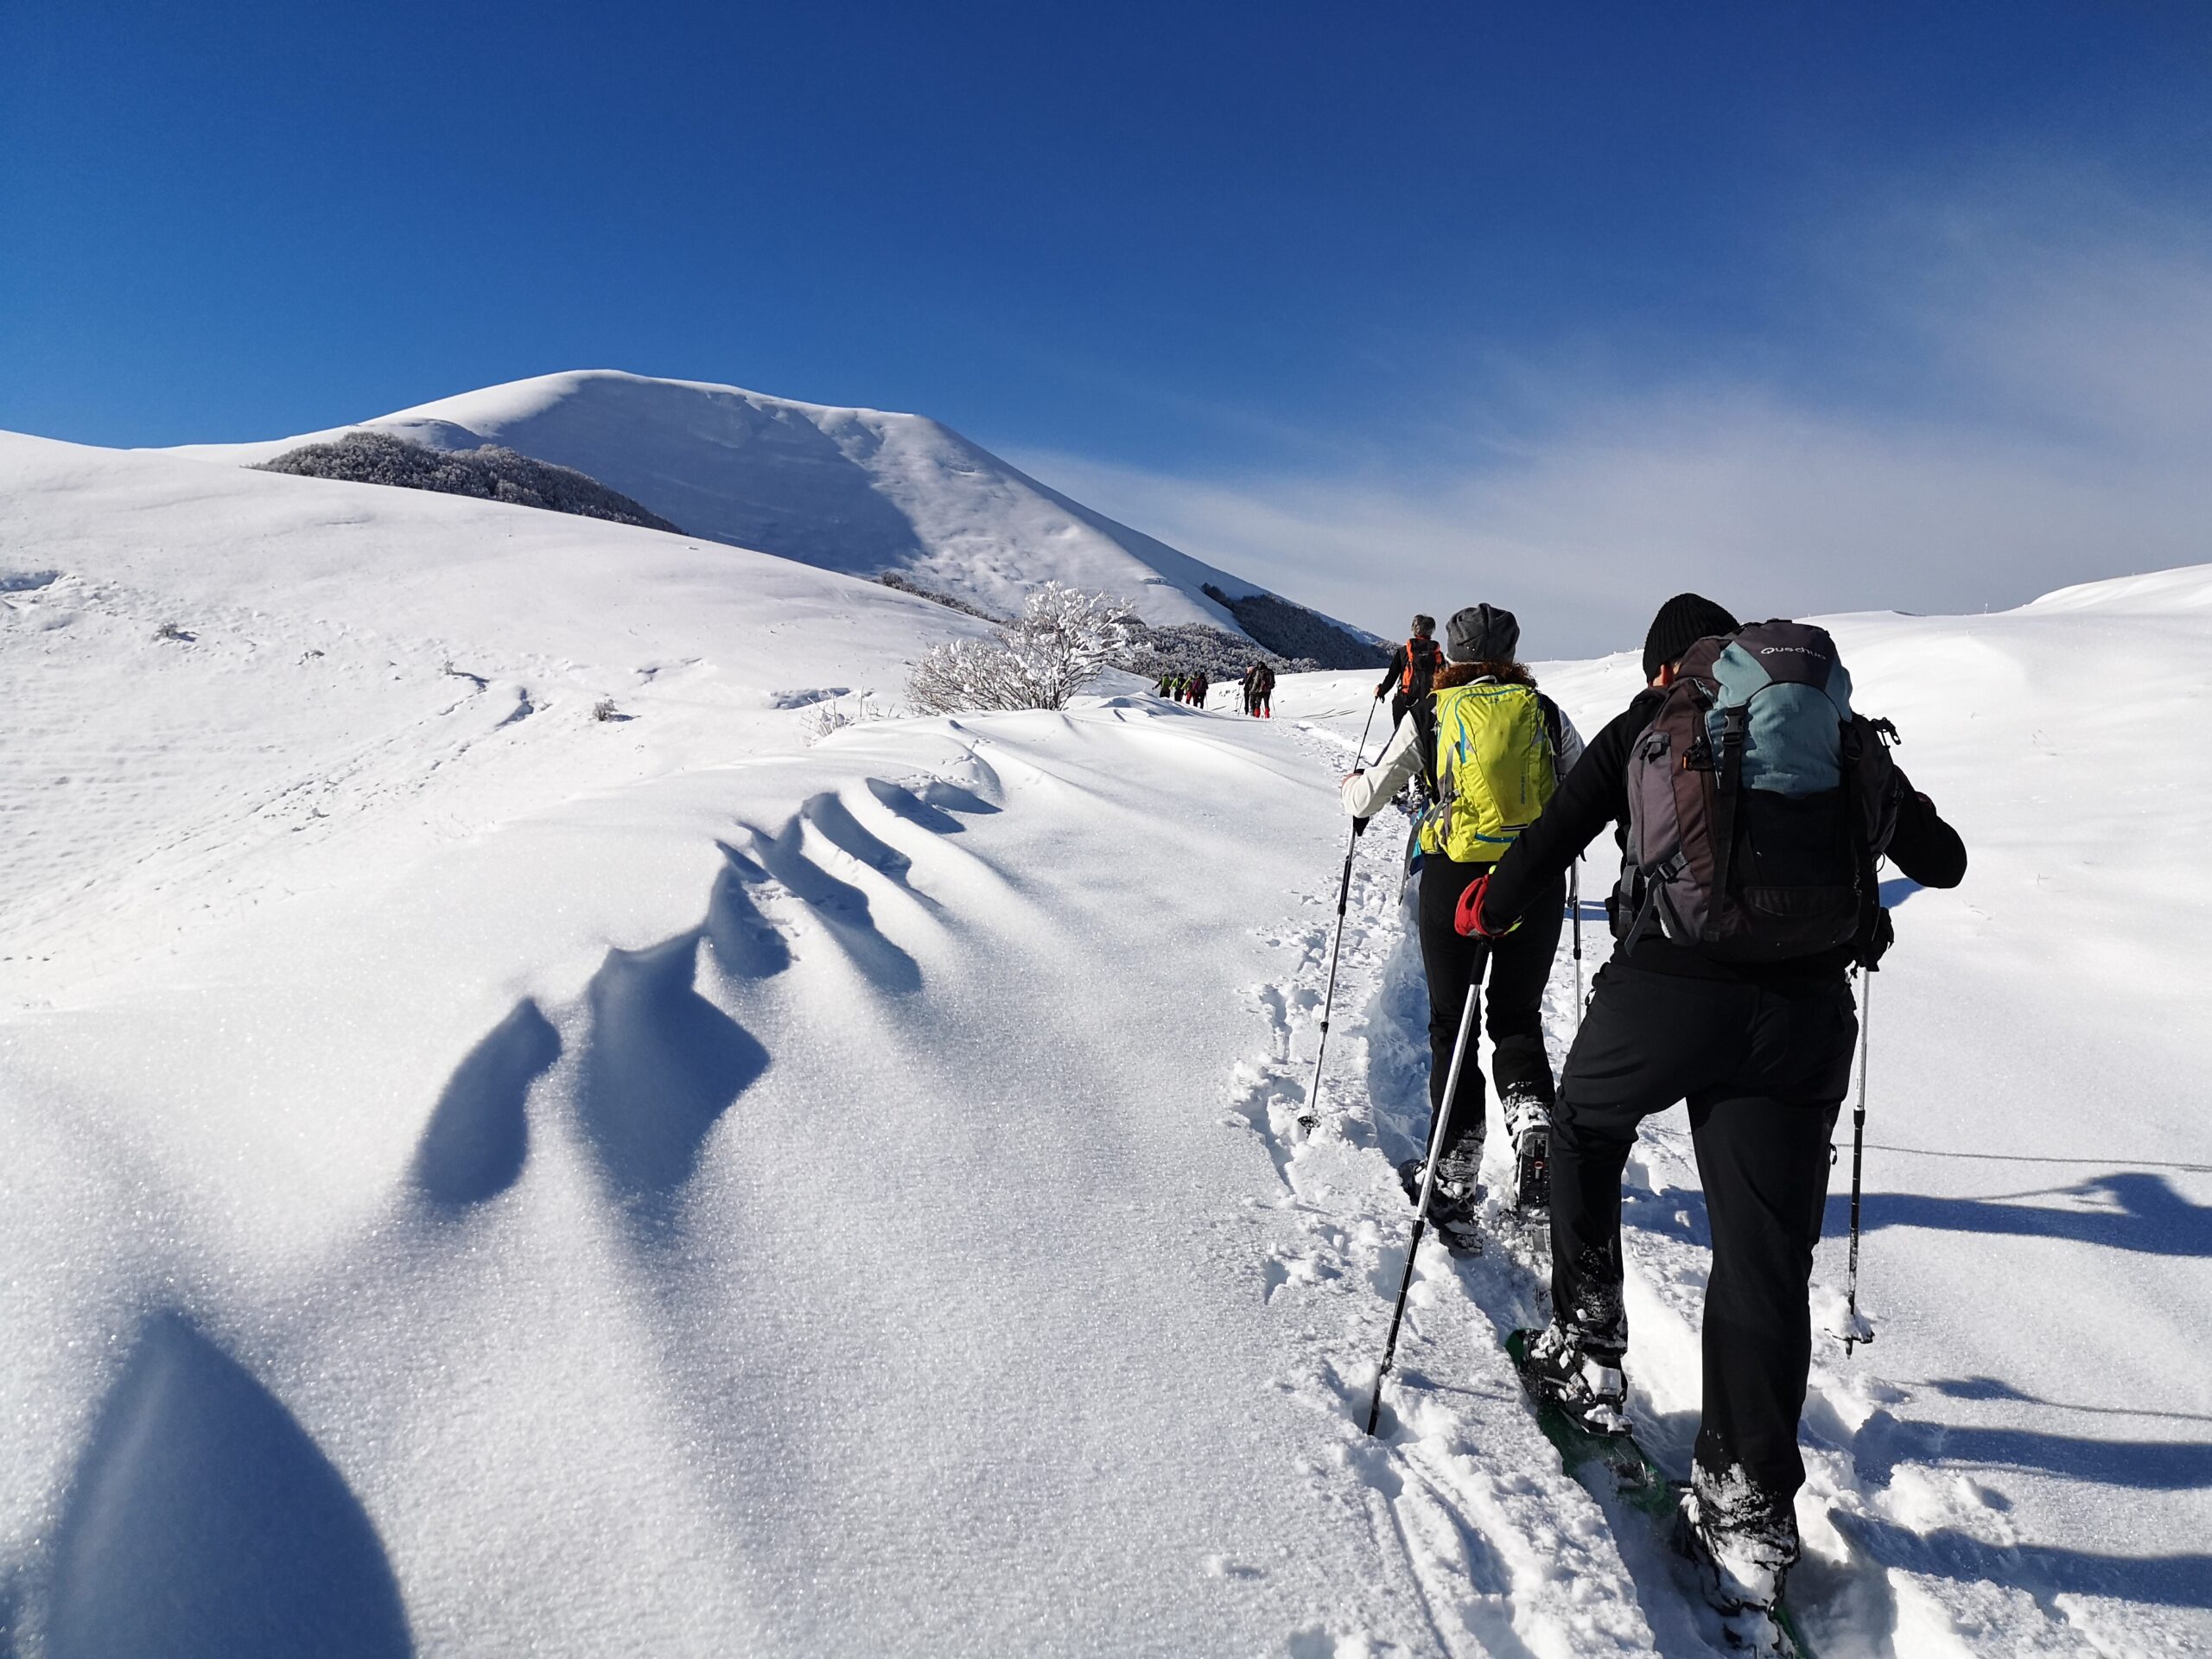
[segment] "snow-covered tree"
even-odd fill
[[[1128,650],[1132,621],[1122,604],[1105,594],[1086,594],[1052,581],[1030,595],[1020,617],[1002,626],[990,641],[961,640],[935,646],[915,665],[908,683],[909,700],[922,714],[1063,708]]]

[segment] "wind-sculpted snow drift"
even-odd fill
[[[0,438],[0,705],[12,709],[0,941],[0,1652],[196,1653],[1705,1655],[1716,1635],[1650,1542],[1558,1470],[1498,1343],[1538,1307],[1539,1275],[1513,1249],[1466,1264],[1425,1249],[1380,1438],[1360,1431],[1408,1223],[1393,1170],[1421,1128],[1425,1005],[1387,817],[1361,842],[1319,1127],[1298,1128],[1344,843],[1334,787],[1370,703],[1367,674],[1287,680],[1271,723],[1111,696],[1057,712],[862,723],[803,746],[814,691],[894,684],[902,660],[971,620],[868,583],[647,531],[467,500]],[[1806,1417],[1804,1618],[1823,1655],[2193,1651],[2212,1644],[2212,1504],[2201,1481],[2212,1382],[2188,1359],[2212,1306],[2196,1052],[2204,1040],[2212,762],[2172,738],[2202,723],[2211,575],[1966,619],[1834,618],[1862,702],[1904,730],[1904,761],[1974,847],[1965,888],[1903,896],[1899,945],[1874,985],[1865,1303],[1881,1328],[1873,1349],[1821,1348]],[[1627,1192],[1633,1398],[1643,1438],[1679,1465],[1694,1425],[1705,1220],[1686,1130],[1669,1115],[1644,1137]],[[1586,729],[1624,700],[1636,671],[1624,658],[1538,671]],[[1547,1001],[1555,1051],[1575,1021],[1564,957]],[[1820,1319],[1834,1318],[1840,1241],[1821,1249]]]

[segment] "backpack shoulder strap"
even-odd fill
[[[1716,894],[1727,893],[1735,834],[1735,823],[1742,786],[1743,760],[1750,717],[1749,705],[1738,704],[1724,709],[1722,744],[1716,760],[1718,772],[1713,828],[1713,890]]]

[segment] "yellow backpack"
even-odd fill
[[[1421,823],[1421,845],[1425,854],[1441,853],[1458,863],[1496,862],[1523,829],[1535,821],[1556,789],[1558,779],[1554,747],[1536,692],[1527,685],[1487,682],[1449,688],[1435,693],[1438,749],[1436,768],[1439,799]]]

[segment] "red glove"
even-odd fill
[[[1490,939],[1498,938],[1502,935],[1485,925],[1481,914],[1481,909],[1491,875],[1486,872],[1466,888],[1458,904],[1455,917],[1455,930],[1463,936]]]

